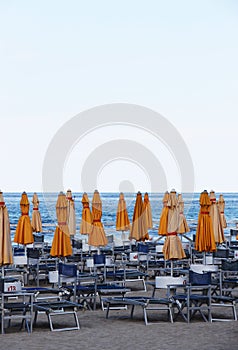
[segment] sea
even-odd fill
[[[54,233],[57,222],[56,217],[56,204],[58,193],[37,193],[39,200],[39,210],[41,214],[44,238],[45,242],[52,243]],[[107,236],[113,234],[115,239],[121,238],[121,232],[116,231],[116,214],[119,197],[119,193],[102,193],[100,195],[102,202],[102,222]],[[185,207],[184,213],[190,229],[190,232],[186,235],[192,240],[196,232],[199,210],[199,199],[200,193],[184,193],[183,196]],[[235,229],[238,222],[238,193],[222,193],[225,200],[225,215],[227,223],[227,228],[223,231],[228,239],[230,233],[230,229]],[[8,210],[10,222],[12,241],[14,238],[15,232],[18,221],[21,215],[20,206],[21,193],[3,193],[4,199]],[[153,229],[149,230],[150,239],[154,240],[158,240],[158,229],[161,211],[163,205],[162,200],[165,193],[150,193],[149,197],[152,210],[153,225]],[[76,233],[75,238],[81,239],[86,237],[79,234],[79,229],[82,211],[82,193],[73,193],[73,198],[75,202],[76,222]],[[126,203],[130,222],[132,221],[136,197],[136,193],[124,193]],[[32,202],[33,193],[27,193],[30,204],[29,215],[31,219],[33,205]],[[88,193],[88,196],[91,208],[93,193]],[[218,200],[220,193],[216,193],[216,199]]]

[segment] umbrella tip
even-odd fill
[[[2,191],[0,189],[0,203],[3,203],[4,202],[3,195]]]
[[[66,194],[68,197],[72,197],[72,193],[71,189],[68,189]]]

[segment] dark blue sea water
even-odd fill
[[[52,242],[54,232],[56,224],[56,214],[55,207],[58,194],[56,193],[37,193],[40,203],[39,209],[41,214],[43,226],[43,231],[45,235],[45,239],[48,243]],[[102,221],[103,222],[106,234],[114,234],[115,237],[121,235],[121,233],[116,231],[115,227],[116,221],[116,213],[119,197],[119,193],[100,193],[103,208]],[[191,236],[195,234],[199,210],[199,199],[200,193],[195,193],[193,194],[183,194],[183,198],[185,203],[185,210],[184,212],[191,231],[189,235]],[[7,206],[10,220],[12,239],[13,239],[18,220],[21,214],[20,209],[20,205],[21,193],[3,193],[5,202]],[[234,228],[238,220],[238,193],[223,193],[224,198],[226,203],[225,208],[225,214],[228,226],[225,230],[225,235],[229,235],[230,228]],[[162,204],[163,193],[153,193],[149,195],[151,204],[153,220],[153,229],[148,232],[152,238],[158,238],[158,228]],[[77,229],[76,238],[83,238],[79,233],[79,227],[81,219],[82,203],[81,205],[82,193],[73,193],[75,204]],[[132,221],[134,207],[135,203],[136,195],[135,193],[124,193],[130,221]],[[30,218],[32,213],[32,199],[33,193],[27,193],[30,203]],[[93,193],[87,193],[91,204]],[[217,192],[216,195],[217,201],[220,193]]]

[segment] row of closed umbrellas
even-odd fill
[[[211,191],[209,196],[207,191],[203,191],[200,196],[200,209],[196,236],[195,249],[199,251],[216,251],[216,245],[225,241],[223,229],[226,225],[224,213],[224,207],[225,203],[222,194],[217,203],[214,191]],[[185,256],[180,239],[177,234],[181,234],[190,231],[183,213],[184,209],[184,203],[181,194],[176,195],[176,190],[170,192],[166,192],[163,199],[163,208],[161,213],[158,234],[167,236],[163,248],[165,259],[181,259]],[[120,193],[116,221],[116,231],[130,231],[129,238],[138,241],[144,241],[149,239],[148,230],[153,227],[150,203],[148,193],[144,194],[144,202],[142,199],[142,194],[138,191],[133,216],[132,225],[130,225],[125,201],[123,193]],[[66,195],[62,192],[59,193],[56,205],[56,213],[58,223],[55,230],[51,251],[51,256],[68,256],[72,254],[70,235],[75,233],[75,221],[74,202],[71,191],[69,189]],[[94,246],[105,246],[108,242],[101,220],[102,214],[102,203],[99,192],[95,190],[92,201],[92,211],[90,210],[88,196],[84,193],[82,199],[83,208],[80,229],[80,234],[88,234],[88,244]],[[14,242],[25,245],[34,242],[32,231],[41,232],[42,228],[40,213],[38,209],[39,205],[39,200],[35,193],[33,197],[33,206],[32,219],[30,222],[29,211],[29,201],[26,193],[23,191],[20,203],[21,213],[16,230]],[[12,258],[11,249],[7,248],[11,245],[10,232],[10,227],[7,209],[3,197],[2,192],[0,192],[0,265],[12,264]]]

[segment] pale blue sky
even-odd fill
[[[0,187],[2,191],[40,191],[43,160],[48,146],[58,129],[73,116],[86,109],[99,105],[117,102],[138,104],[153,109],[168,119],[181,134],[189,150],[194,164],[196,191],[213,189],[221,192],[238,190],[237,176],[238,168],[236,157],[238,146],[238,3],[234,0],[141,1],[137,0],[103,1],[55,1],[0,0],[0,108],[2,153],[1,158]],[[73,191],[80,191],[80,160],[76,170],[77,154],[76,148],[65,169],[65,189],[71,187]],[[118,168],[114,167],[117,183],[113,183],[113,164],[104,175],[110,176],[105,183],[99,178],[99,190],[118,190],[118,182],[125,178],[118,178]],[[141,190],[147,190],[147,184],[142,174]],[[169,186],[174,188],[170,173]],[[176,178],[173,183],[178,187]]]

